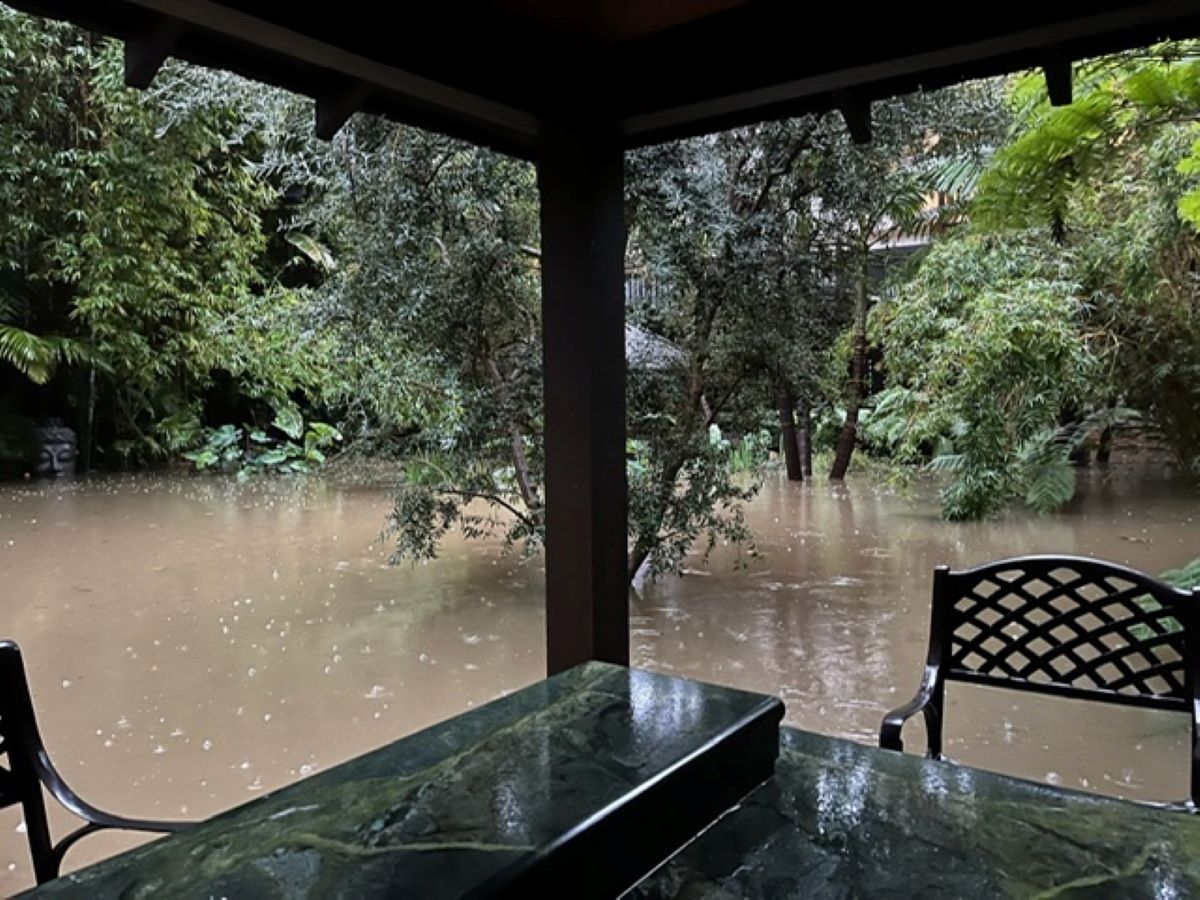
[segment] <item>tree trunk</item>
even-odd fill
[[[95,433],[96,381],[96,367],[94,361],[89,365],[88,386],[88,397],[84,433],[82,437],[83,450],[82,455],[82,472],[91,473]]]
[[[1096,461],[1100,464],[1106,464],[1110,461],[1113,439],[1113,428],[1110,424],[1102,430],[1099,440],[1099,444],[1096,455]]]
[[[856,287],[853,345],[850,382],[847,400],[846,417],[837,444],[834,461],[829,476],[830,480],[839,481],[845,479],[856,444],[858,423],[861,405],[864,398],[867,363],[867,344],[866,325],[867,313],[869,248],[864,245],[859,248],[859,270]]]
[[[528,510],[533,511],[539,506],[537,491],[534,485],[523,444],[523,436],[517,424],[510,421],[508,431],[514,466],[515,476],[523,502]],[[489,374],[505,407],[509,402],[507,386],[494,359],[489,356],[486,360]]]
[[[666,515],[674,492],[675,481],[683,467],[685,460],[681,457],[671,461],[665,469],[663,483],[663,492],[658,499],[656,514],[657,527],[654,532],[639,539],[629,553],[627,574],[628,582],[632,585],[642,567],[657,544],[657,531]]]
[[[515,424],[510,424],[509,429],[510,442],[512,449],[515,474],[521,496],[526,508],[531,511],[536,509],[539,504],[523,445],[523,436]]]
[[[632,586],[639,572],[651,553],[648,549],[636,545],[629,555],[629,559],[627,577],[628,583]]]
[[[794,412],[794,401],[789,387],[781,380],[776,388],[778,411],[781,427],[783,450],[786,466],[787,477],[789,481],[803,481],[803,473]]]
[[[1078,409],[1072,404],[1065,409],[1060,417],[1059,423],[1060,427],[1059,433],[1070,446],[1068,457],[1070,464],[1076,467],[1089,467],[1091,459],[1090,449],[1086,442],[1086,432],[1083,428]]]
[[[674,496],[675,482],[687,459],[684,455],[668,460],[664,467],[660,493],[656,500],[654,512],[654,527],[639,535],[628,555],[627,579],[629,584],[633,583],[642,567],[659,543],[659,532],[670,508]],[[704,375],[705,355],[697,353],[692,359],[689,366],[687,397],[677,419],[676,430],[684,439],[699,427],[706,427],[713,422],[714,412],[706,397]],[[697,330],[697,346],[703,347],[707,345],[713,326],[713,316],[709,315],[702,320]]]
[[[799,409],[799,418],[798,439],[801,462],[802,474],[805,478],[811,478],[813,473],[812,464],[811,425],[811,411],[806,403],[801,403]]]

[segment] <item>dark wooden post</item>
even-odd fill
[[[626,514],[625,429],[623,154],[616,136],[546,126],[539,141],[538,167],[541,213],[546,481],[547,657],[551,675],[590,659],[629,664]]]

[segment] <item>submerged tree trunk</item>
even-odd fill
[[[1096,455],[1096,461],[1100,464],[1106,464],[1110,461],[1113,439],[1113,425],[1108,425],[1102,430]]]
[[[847,398],[846,417],[837,443],[835,455],[829,478],[835,481],[843,480],[848,470],[856,444],[859,415],[865,392],[867,361],[867,342],[866,327],[867,313],[869,248],[864,244],[859,247],[859,268],[856,287],[853,342],[850,384]]]
[[[780,381],[776,388],[778,411],[781,428],[783,450],[786,466],[787,478],[791,481],[803,481],[803,474],[800,450],[794,413],[794,400],[790,389],[785,382]]]
[[[524,448],[523,435],[516,422],[510,420],[508,427],[509,438],[513,459],[515,476],[522,501],[529,511],[535,510],[540,504]],[[494,359],[489,356],[486,361],[489,374],[504,406],[508,405],[508,388]]]
[[[95,414],[97,386],[96,381],[96,366],[94,360],[89,367],[87,408],[83,438],[82,471],[88,474],[92,469],[92,460],[95,436]],[[95,345],[93,327],[93,339],[92,346]]]
[[[659,496],[656,517],[660,526],[667,513],[674,490],[675,482],[685,462],[684,457],[677,457],[669,462],[664,471],[663,486],[663,493]],[[632,585],[641,569],[653,551],[657,541],[657,534],[641,536],[635,543],[629,554],[627,575],[628,583]]]
[[[1086,442],[1087,432],[1081,419],[1078,409],[1072,404],[1062,412],[1059,422],[1059,434],[1068,446],[1068,458],[1071,465],[1078,467],[1089,467],[1091,460],[1091,451]]]
[[[665,460],[654,510],[653,526],[638,535],[628,555],[627,577],[629,584],[633,584],[638,574],[659,543],[659,533],[668,514],[674,497],[676,481],[688,459],[686,451]],[[715,414],[706,396],[704,377],[705,355],[696,355],[689,364],[687,396],[676,420],[680,443],[684,443],[693,430],[711,424]],[[713,320],[709,316],[698,331],[705,342],[711,333]]]
[[[799,417],[798,440],[802,474],[805,478],[811,478],[813,473],[812,464],[811,423],[811,412],[807,403],[801,403],[799,407]]]

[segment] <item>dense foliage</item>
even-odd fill
[[[1067,262],[1037,245],[1015,244],[992,237],[969,236],[935,246],[916,273],[891,300],[877,307],[874,326],[888,349],[888,369],[893,385],[878,397],[867,431],[871,439],[903,461],[916,462],[931,458],[933,469],[953,476],[944,493],[944,512],[951,519],[978,518],[1002,509],[1013,496],[1024,496],[1036,509],[1052,510],[1073,496],[1074,482],[1069,434],[1056,426],[1063,410],[1104,404],[1106,394],[1098,388],[1100,367],[1090,340],[1081,333],[1080,289]]]
[[[1172,447],[1181,466],[1200,473],[1200,238],[1200,62],[1195,44],[1174,44],[1078,66],[1074,104],[1052,109],[1035,74],[873,103],[871,143],[854,144],[837,114],[803,117],[641,150],[627,157],[629,384],[630,577],[676,571],[694,546],[753,545],[741,511],[773,446],[794,480],[811,473],[811,447],[832,455],[831,478],[846,478],[856,446],[892,467],[933,469],[944,481],[944,513],[951,518],[985,517],[1017,499],[1048,512],[1070,500],[1081,451],[1112,424],[1138,416]],[[398,558],[430,558],[446,532],[499,533],[512,545],[534,550],[542,539],[542,441],[538,207],[533,167],[486,150],[362,115],[327,143],[311,135],[312,103],[226,75],[172,62],[144,94],[123,87],[120,46],[0,8],[0,460],[13,473],[28,463],[34,424],[59,416],[77,430],[88,467],[173,462],[243,474],[311,471],[339,447],[397,459],[402,474],[390,523]]]
[[[399,556],[428,557],[446,531],[457,526],[472,534],[503,528],[508,540],[535,547],[541,535],[541,366],[537,203],[532,167],[486,150],[408,128],[360,117],[347,127],[300,184],[308,196],[291,225],[323,248],[332,261],[316,295],[314,312],[321,327],[335,330],[348,365],[345,403],[356,437],[403,436],[406,465],[392,518]]]
[[[7,61],[0,75],[0,244],[0,358],[26,378],[4,373],[7,422],[49,413],[69,419],[80,434],[85,456],[94,446],[99,463],[162,458],[181,451],[197,439],[208,396],[231,414],[257,400],[268,420],[291,403],[289,394],[317,385],[322,373],[312,354],[296,354],[304,339],[289,327],[284,313],[293,300],[269,275],[267,216],[276,193],[252,168],[262,149],[229,108],[212,101],[181,116],[172,115],[168,98],[179,85],[177,66],[165,71],[155,95],[145,98],[123,86],[120,48],[65,26],[45,23],[0,9],[0,55]]]
[[[1049,106],[1039,76],[1015,78],[1007,92],[1014,123],[1010,135],[984,168],[970,210],[970,228],[933,248],[912,278],[894,286],[893,296],[876,311],[877,338],[887,347],[891,386],[881,399],[868,432],[885,448],[910,461],[930,459],[933,468],[950,473],[943,509],[950,518],[974,518],[995,512],[1017,495],[1044,512],[1060,507],[1073,496],[1080,445],[1115,422],[1140,415],[1167,443],[1183,469],[1200,475],[1200,293],[1198,289],[1199,237],[1193,215],[1200,98],[1198,45],[1183,43],[1084,64],[1077,68],[1075,103],[1058,109]]]

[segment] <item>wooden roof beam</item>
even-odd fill
[[[175,51],[183,31],[182,25],[178,21],[163,18],[143,36],[126,38],[124,48],[124,76],[127,86],[147,90],[169,56]]]
[[[1052,106],[1058,107],[1070,105],[1073,99],[1072,70],[1072,60],[1058,48],[1049,48],[1043,52],[1043,61],[1042,66],[1050,102]]]
[[[870,101],[862,98],[853,91],[841,90],[834,92],[833,103],[842,115],[851,138],[856,145],[865,145],[870,143],[872,138],[870,106]]]
[[[370,96],[370,86],[361,82],[340,93],[318,97],[315,106],[315,131],[317,136],[324,140],[332,140],[353,114],[362,110]]]
[[[861,92],[876,98],[939,88],[966,80],[1042,66],[1045,48],[1053,47],[1067,60],[1114,52],[1166,38],[1190,36],[1200,30],[1200,11],[1195,0],[1148,0],[1067,17],[1061,20],[904,52],[905,41],[894,41],[894,53],[848,58],[841,68],[797,70],[795,77],[785,77],[783,68],[753,61],[741,68],[751,72],[738,86],[727,89],[715,82],[716,74],[700,73],[704,77],[684,78],[666,67],[685,50],[690,58],[716,57],[732,29],[726,21],[697,24],[705,29],[689,37],[691,44],[671,45],[680,38],[670,32],[637,48],[648,62],[640,65],[632,54],[624,60],[626,72],[615,106],[620,113],[618,125],[629,148],[765,121],[827,111],[839,91]],[[1060,82],[1055,84],[1056,97],[1063,99]],[[757,70],[764,71],[761,81],[755,84]],[[759,7],[748,4],[746,16]]]
[[[319,130],[332,136],[355,111],[373,112],[491,146],[522,157],[530,158],[541,126],[537,115],[353,52],[210,0],[128,0],[129,5],[160,17],[163,22],[174,23],[177,53],[163,52],[164,42],[136,43],[133,74],[147,85],[168,54],[208,64],[222,64],[195,50],[228,40],[229,67],[242,72],[242,59],[285,58],[316,73],[328,73],[354,86],[345,93],[326,96],[316,90]],[[270,76],[251,72],[251,76],[271,81]]]

